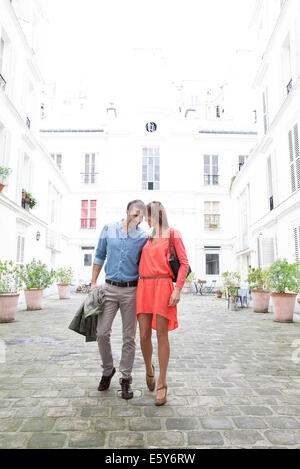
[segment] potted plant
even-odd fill
[[[196,276],[195,273],[191,272],[186,279],[184,286],[182,290],[183,293],[190,293],[191,289],[191,283],[195,280]]]
[[[260,268],[256,269],[249,266],[248,271],[248,276],[246,280],[249,286],[249,290],[251,291],[251,295],[253,300],[253,311],[255,312],[264,313],[268,312],[270,297],[269,285],[268,270],[263,270]]]
[[[55,277],[58,283],[57,283],[59,294],[59,298],[62,299],[70,299],[71,295],[70,294],[70,288],[73,275],[73,272],[71,267],[61,267],[55,271]]]
[[[299,291],[300,269],[300,263],[296,262],[291,264],[285,259],[279,259],[272,264],[272,265],[269,269],[269,281],[272,292],[271,294],[274,314],[274,322],[293,322],[293,315],[294,313],[296,296]]]
[[[31,262],[25,265],[21,272],[21,276],[26,288],[24,290],[27,307],[27,310],[38,310],[42,308],[42,300],[43,290],[49,287],[53,282],[54,272],[53,270],[49,271],[46,265],[39,261],[34,258]]]
[[[31,193],[24,190],[22,192],[22,202],[24,202],[24,207],[28,212],[29,208],[32,209],[37,203],[36,199],[33,197]]]
[[[20,269],[14,265],[12,261],[6,261],[4,262],[0,261],[0,322],[10,322],[14,321],[18,303],[20,291],[22,287],[22,282],[20,273]]]
[[[238,290],[240,286],[241,280],[240,274],[236,272],[231,272],[227,271],[222,273],[223,280],[223,284],[227,291],[227,294],[229,298],[229,308],[232,310],[237,310],[236,298],[238,297]]]
[[[5,167],[0,166],[0,192],[2,191],[5,186],[5,184],[4,184],[7,178],[11,172],[12,170],[11,168]]]
[[[223,293],[219,288],[216,292],[217,299],[218,298],[222,298],[222,295]]]

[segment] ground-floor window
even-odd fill
[[[88,267],[92,266],[93,254],[93,252],[95,248],[92,246],[84,246],[81,248],[83,252],[83,263],[84,267]]]
[[[21,235],[18,235],[17,238],[17,247],[16,264],[19,265],[23,263],[24,263],[24,255],[25,241],[25,237]]]
[[[206,272],[206,275],[219,275],[220,273],[219,262],[220,252],[219,254],[220,248],[206,248],[205,251]]]

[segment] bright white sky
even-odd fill
[[[133,48],[161,48],[168,64],[169,77],[174,81],[186,79],[206,79],[212,77],[226,78],[236,50],[249,48],[248,26],[255,0],[89,0],[46,0],[45,3],[49,18],[47,45],[48,52],[45,56],[43,68],[47,80],[56,80],[69,89],[83,79],[91,90],[111,81],[113,75],[115,80],[122,80],[122,70],[133,66],[131,73],[135,73],[133,65],[127,63],[127,54]]]

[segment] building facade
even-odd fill
[[[261,0],[256,3],[251,25],[256,42],[255,50],[257,63],[253,85],[255,91],[258,125],[258,142],[235,181],[232,190],[232,199],[235,206],[236,233],[235,248],[238,269],[245,278],[249,266],[269,267],[277,258],[286,258],[291,262],[300,259],[300,160],[299,141],[300,119],[300,4],[299,0],[272,1],[268,0]]]

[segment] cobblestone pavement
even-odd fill
[[[97,387],[101,374],[97,343],[86,344],[83,337],[69,330],[68,326],[83,296],[74,294],[70,300],[59,300],[53,297],[43,300],[43,310],[34,312],[18,311],[16,322],[0,325],[0,337],[6,341],[6,362],[0,365],[0,448],[241,448],[286,448],[300,448],[300,366],[294,341],[300,338],[300,316],[296,315],[294,324],[273,323],[272,314],[257,314],[247,307],[236,312],[227,310],[225,300],[206,296],[182,295],[179,311],[179,329],[170,333],[171,355],[168,377],[168,403],[161,407],[154,406],[155,394],[146,389],[144,366],[137,332],[137,350],[133,380],[134,398],[127,402],[118,396],[119,385],[117,373],[108,392],[98,392]],[[121,346],[121,323],[119,313],[113,327],[112,342],[116,366],[120,358]],[[156,338],[154,334],[154,362],[158,371]]]

